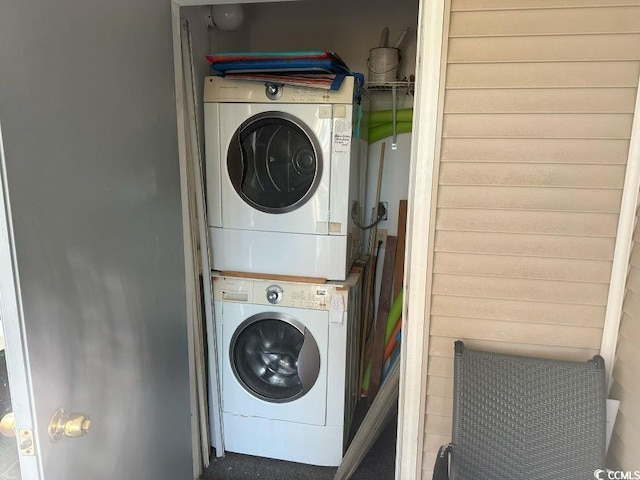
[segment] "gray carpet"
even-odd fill
[[[222,458],[218,459],[214,458],[210,466],[201,478],[203,480],[246,480],[250,479],[267,480],[331,480],[337,469],[333,467],[321,467],[251,456],[228,453]],[[387,426],[374,445],[363,460],[358,469],[350,479],[354,480],[393,480],[395,471],[395,459],[397,418],[395,418]],[[358,412],[356,412],[356,426],[361,421],[362,413],[358,419]]]

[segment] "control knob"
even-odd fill
[[[272,285],[266,288],[266,298],[269,303],[274,304],[278,304],[282,301],[283,295],[283,291],[281,287],[277,285]]]
[[[265,94],[267,98],[274,101],[279,99],[283,93],[283,87],[281,84],[277,84],[269,82],[265,84]]]

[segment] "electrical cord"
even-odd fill
[[[381,201],[378,205],[378,218],[372,223],[370,225],[364,226],[360,223],[357,217],[358,202],[353,202],[351,210],[351,218],[355,225],[362,230],[367,230],[372,228],[377,225],[383,220],[387,213],[387,211],[383,203]]]

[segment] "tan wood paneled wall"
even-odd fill
[[[640,338],[640,228],[637,222],[634,234],[634,242],[626,290],[613,375],[613,381],[610,393],[610,398],[619,399],[621,404],[610,445],[607,465],[610,469],[625,471],[640,471],[640,383],[638,379],[640,375],[640,349],[638,345]]]
[[[476,348],[548,357],[585,360],[599,352],[611,270],[611,266],[640,68],[640,0],[451,0],[445,43],[446,66],[436,200],[431,287],[430,328],[423,476],[430,479],[438,446],[450,440],[453,382],[453,343],[457,338]],[[638,323],[623,326],[638,333]],[[640,266],[640,252],[635,253],[636,265]],[[640,295],[636,304],[640,316]]]

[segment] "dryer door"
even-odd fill
[[[260,211],[268,213],[279,214],[290,212],[305,204],[315,193],[321,178],[323,166],[321,150],[315,136],[302,121],[287,113],[275,111],[258,113],[242,123],[235,133],[229,145],[227,157],[227,166],[229,178],[236,192],[247,204]]]
[[[231,339],[229,352],[230,364],[235,377],[244,389],[252,395],[267,402],[282,403],[293,401],[305,395],[313,386],[318,378],[320,367],[320,352],[316,341],[309,331],[299,322],[289,315],[282,313],[267,312],[254,315],[243,322],[236,330]]]

